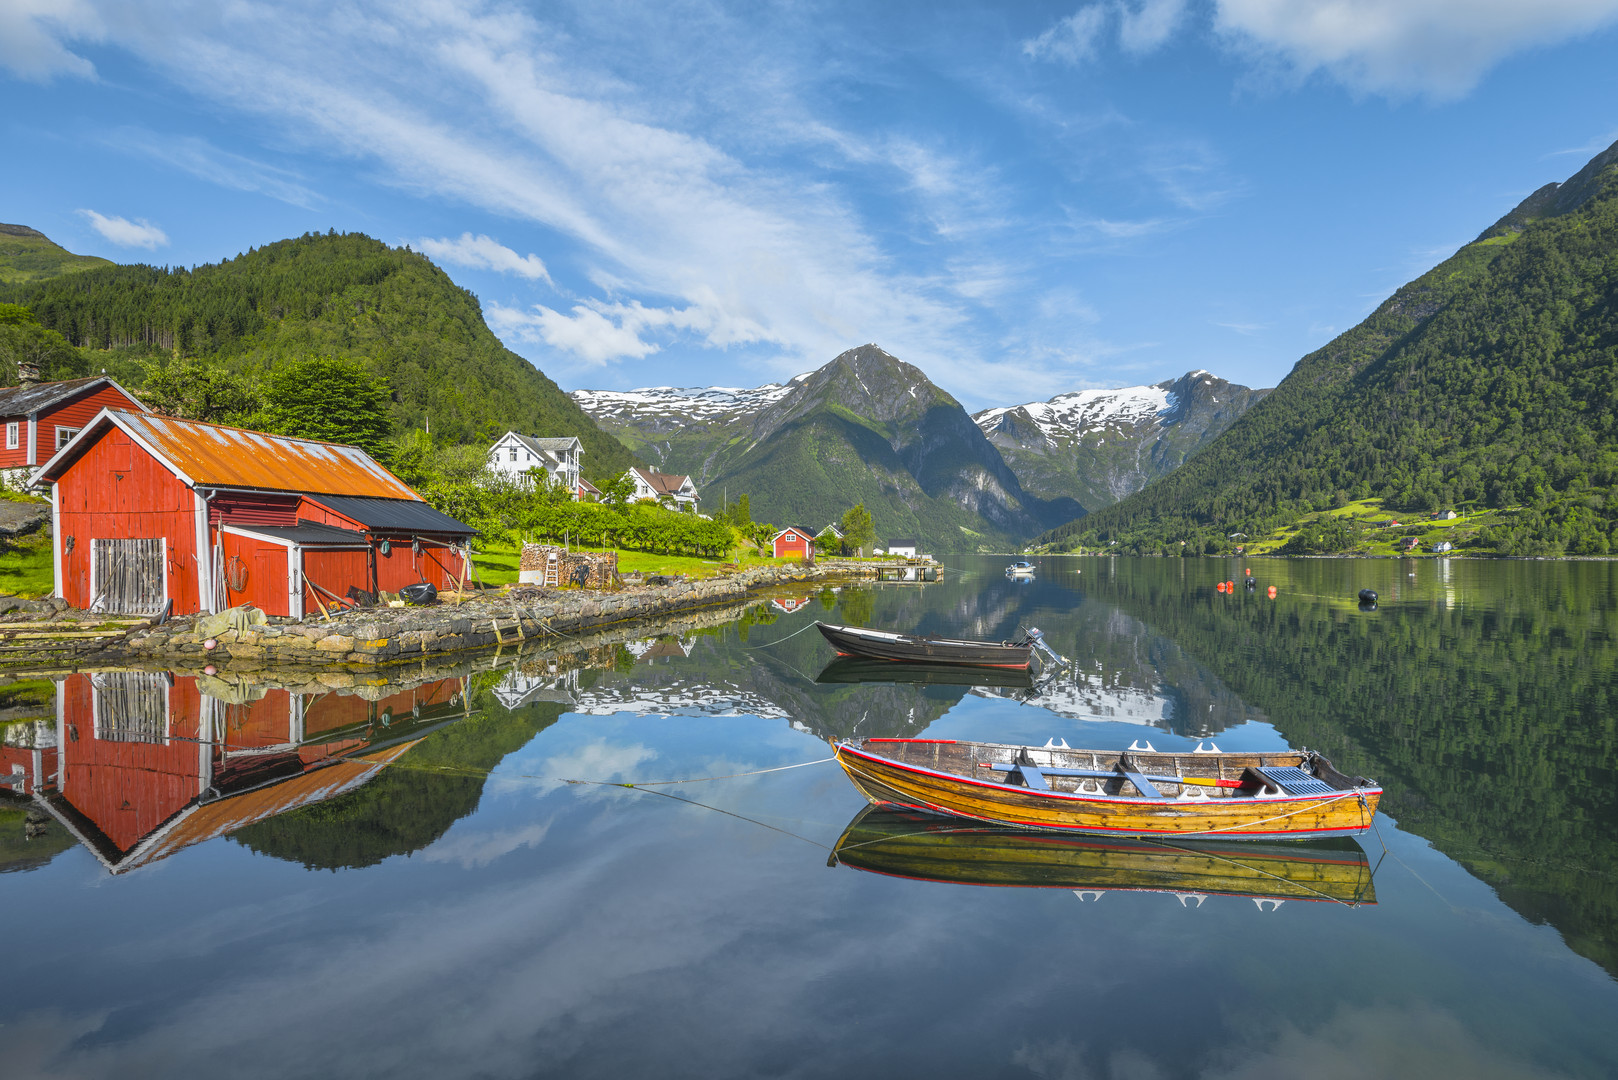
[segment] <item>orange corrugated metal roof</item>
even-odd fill
[[[156,451],[195,485],[247,488],[419,500],[417,494],[359,447],[269,434],[197,421],[111,410],[109,414],[119,426]]]

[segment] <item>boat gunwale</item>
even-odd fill
[[[888,764],[903,772],[910,772],[977,786],[1063,801],[1122,803],[1126,805],[1185,806],[1188,801],[1178,797],[1162,797],[1155,799],[1143,796],[1111,795],[1103,792],[1089,793],[1043,790],[939,771],[863,751],[839,741],[835,748],[874,762]],[[1381,788],[1352,787],[1329,796],[1280,794],[1253,800],[1266,806],[1301,801],[1316,801],[1323,806],[1349,797],[1383,793]],[[1225,803],[1228,799],[1209,799],[1208,803]]]
[[[817,621],[817,625],[825,629],[850,633],[854,637],[867,635],[891,642],[923,642],[933,644],[966,646],[976,648],[1015,650],[1029,650],[1032,646],[1006,641],[997,642],[980,640],[947,638],[934,635],[908,634],[875,630],[870,628],[849,626],[844,624],[831,624]]]

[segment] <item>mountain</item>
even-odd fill
[[[999,450],[1027,492],[1043,498],[1074,497],[1091,512],[1139,491],[1146,483],[1181,466],[1189,456],[1222,433],[1251,406],[1270,392],[1233,384],[1200,370],[1152,385],[1066,393],[1042,402],[984,410],[972,419]]]
[[[704,485],[716,474],[719,452],[750,428],[751,421],[760,411],[789,394],[808,375],[801,375],[788,384],[771,384],[749,389],[721,387],[690,388],[656,387],[625,391],[574,390],[568,395],[604,429],[662,472],[692,475],[699,486]]]
[[[540,370],[503,346],[485,324],[479,302],[424,256],[359,234],[330,232],[279,241],[218,263],[193,268],[111,264],[45,280],[0,285],[0,300],[27,305],[42,324],[93,355],[93,363],[137,388],[149,365],[184,355],[239,370],[265,368],[288,358],[331,353],[361,360],[392,384],[395,426],[406,430],[430,423],[434,436],[454,443],[486,444],[508,429],[544,436],[578,435],[585,446],[584,473],[600,481],[636,463],[630,451],[602,430]]]
[[[1261,535],[1309,513],[1372,497],[1396,512],[1420,512],[1452,507],[1505,509],[1505,523],[1481,531],[1473,542],[1482,550],[1515,555],[1607,554],[1618,542],[1618,306],[1618,148],[1614,144],[1566,182],[1540,189],[1446,261],[1398,290],[1362,323],[1300,360],[1280,385],[1188,463],[1129,498],[1039,538],[1058,548],[1116,542],[1122,550],[1217,550],[1233,532]]]
[[[76,255],[57,245],[42,233],[22,225],[0,224],[0,283],[11,283],[39,281],[76,271],[115,265],[109,261],[98,257]]]
[[[606,427],[667,470],[694,474],[713,506],[725,495],[748,494],[754,520],[819,527],[838,518],[855,502],[871,510],[880,540],[914,536],[940,552],[1006,547],[1083,511],[1074,500],[1032,498],[962,407],[921,372],[872,344],[846,351],[814,372],[752,391],[651,389],[622,394],[577,391],[573,397]]]

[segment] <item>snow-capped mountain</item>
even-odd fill
[[[1235,385],[1201,370],[1156,385],[1071,392],[1044,401],[986,410],[970,418],[920,372],[871,345],[844,354],[825,367],[787,381],[755,387],[652,387],[626,391],[576,390],[569,395],[598,424],[660,470],[691,475],[699,487],[720,483],[732,493],[749,492],[757,520],[784,520],[798,516],[835,519],[851,500],[862,499],[876,515],[879,532],[921,536],[948,551],[959,526],[982,532],[984,523],[1011,537],[1030,535],[1048,519],[1060,522],[1122,498],[1174,468],[1267,393]],[[929,523],[925,503],[940,499],[982,517]],[[802,478],[836,471],[823,498],[809,498]],[[822,430],[850,412],[865,420],[860,430]],[[813,463],[782,439],[813,442]],[[891,481],[865,492],[861,484],[878,473]],[[934,458],[947,463],[936,477],[930,470]],[[883,432],[885,448],[869,439],[872,432]],[[794,494],[789,504],[777,505],[788,489]]]
[[[568,395],[597,421],[636,427],[644,431],[674,430],[695,421],[707,424],[732,422],[752,415],[790,394],[793,385],[807,378],[805,373],[784,384],[768,384],[753,388],[714,387],[684,388],[665,386],[622,391],[577,390]]]
[[[1090,511],[1117,501],[1178,466],[1205,443],[1217,437],[1250,407],[1270,392],[1230,383],[1202,369],[1150,386],[1071,392],[1044,401],[981,411],[972,418],[1006,459],[1027,492],[1044,497],[1072,496]]]

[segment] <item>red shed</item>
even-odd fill
[[[813,561],[815,539],[813,531],[800,527],[789,527],[780,531],[772,538],[773,552],[776,558],[794,557]]]
[[[427,580],[442,589],[456,586],[466,573],[466,544],[475,530],[437,511],[362,450],[348,446],[108,409],[101,412],[34,474],[34,482],[52,485],[56,593],[76,607],[113,612],[151,613],[171,601],[176,615],[252,603],[269,614],[298,617],[354,587],[370,593]]]
[[[50,458],[104,408],[146,412],[146,407],[109,377],[102,376],[57,382],[33,383],[0,389],[0,473],[20,476]]]

